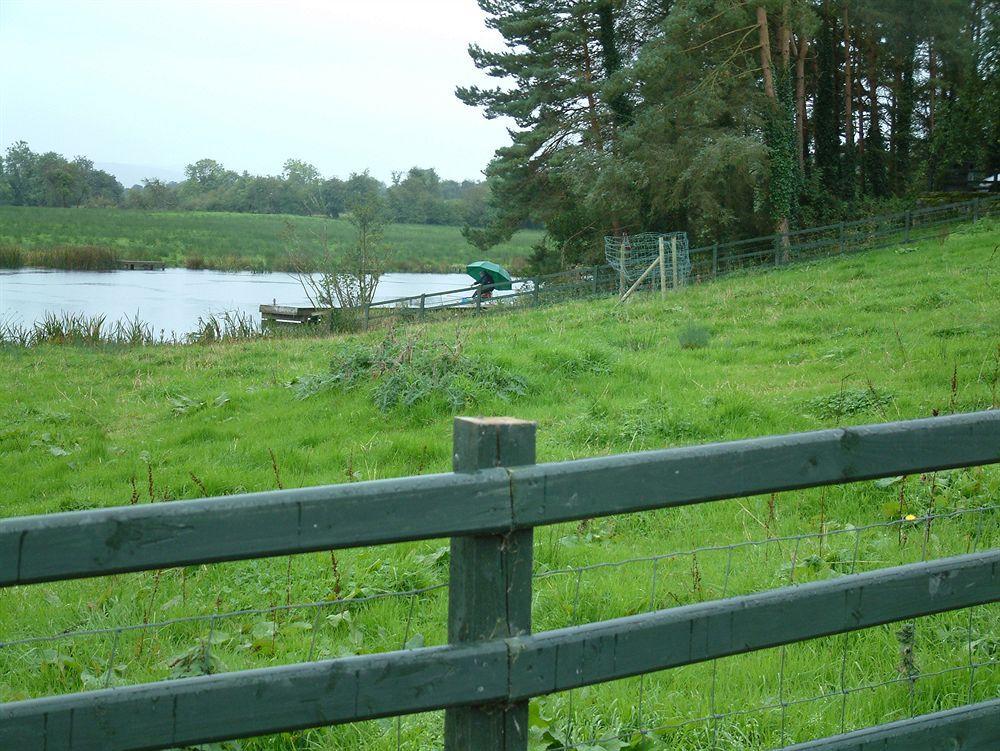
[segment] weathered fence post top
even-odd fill
[[[537,423],[506,417],[455,417],[453,433],[453,468],[454,472],[475,472],[476,470],[503,466],[516,466],[535,463],[536,433]]]

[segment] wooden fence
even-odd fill
[[[535,634],[531,633],[532,543],[535,526],[760,494],[1000,462],[1000,410],[538,465],[535,461],[535,424],[509,419],[457,418],[454,425],[454,473],[149,505],[90,510],[0,520],[0,587],[155,569],[451,536],[448,645],[180,679],[0,704],[0,749],[117,751],[168,748],[445,708],[445,748],[449,751],[526,750],[530,698],[606,681],[1000,600],[1000,549],[908,565]],[[992,751],[1000,747],[1000,699],[800,745],[795,749],[857,750],[949,749]]]
[[[725,243],[717,243],[690,249],[691,273],[686,283],[708,282],[734,273],[766,270],[801,262],[929,239],[954,226],[1000,213],[1000,196],[987,196],[969,201],[912,210],[789,232],[787,236],[777,234]],[[563,302],[572,299],[618,294],[620,290],[619,274],[607,264],[515,280],[510,294],[497,294],[489,301],[469,297],[479,288],[475,286],[375,302],[363,313],[366,328],[390,321],[420,321],[460,315],[515,310]],[[641,289],[659,289],[659,281],[650,276]],[[674,287],[673,279],[665,286]]]

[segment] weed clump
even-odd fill
[[[683,349],[698,349],[707,347],[711,337],[710,331],[704,326],[697,324],[691,324],[682,329],[678,334],[679,345]]]
[[[840,391],[834,394],[814,398],[808,402],[807,406],[810,412],[821,419],[834,419],[879,409],[891,403],[894,397],[891,393],[878,391],[877,389],[849,389]]]
[[[437,340],[399,340],[392,331],[383,341],[375,345],[351,344],[332,359],[329,373],[296,378],[290,385],[300,400],[334,388],[352,390],[366,384],[372,384],[371,399],[383,413],[398,407],[409,407],[421,403],[442,403],[453,410],[490,398],[498,398],[505,401],[527,394],[528,384],[523,377],[488,359],[464,354],[462,340],[450,344]]]
[[[136,317],[123,319],[112,323],[107,321],[104,315],[91,316],[75,313],[46,313],[42,319],[29,326],[15,322],[0,320],[0,346],[14,346],[27,347],[45,344],[76,345],[95,346],[109,344],[132,346],[143,346],[153,344],[156,340],[150,326]]]
[[[197,325],[195,330],[187,335],[187,339],[190,343],[209,344],[221,341],[248,340],[261,337],[264,333],[261,326],[249,315],[241,311],[229,311],[219,314],[210,314],[204,317],[199,316]]]

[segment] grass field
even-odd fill
[[[0,206],[0,245],[17,246],[27,251],[69,246],[106,246],[116,249],[120,257],[159,260],[178,266],[200,261],[205,267],[226,269],[285,270],[287,254],[283,237],[288,223],[293,227],[304,249],[320,247],[325,235],[331,245],[350,243],[355,231],[347,220],[277,215],[265,215],[207,212],[163,212],[110,209],[76,209]],[[480,252],[465,242],[458,227],[422,225],[389,225],[384,239],[393,251],[390,271],[447,271],[460,270]],[[517,267],[518,260],[526,258],[542,234],[537,231],[521,231],[510,241],[490,250],[490,257],[497,262]]]
[[[664,303],[648,296],[624,307],[602,300],[401,331],[317,340],[266,340],[226,345],[96,349],[46,346],[0,350],[7,385],[0,394],[0,473],[4,478],[3,517],[131,503],[167,503],[200,496],[448,471],[452,414],[506,414],[539,421],[539,461],[545,461],[1000,407],[1000,270],[993,255],[1000,229],[982,224],[917,247],[895,248],[685,289]],[[0,641],[107,627],[110,632],[12,644],[0,649],[0,701],[164,678],[444,642],[446,590],[403,597],[389,595],[447,583],[446,540],[0,590]],[[534,627],[541,630],[1000,545],[1000,516],[994,507],[1000,491],[1000,470],[989,467],[615,517],[536,530]],[[621,737],[579,749],[763,749],[1000,695],[1000,607],[994,605],[892,625],[599,686],[533,701],[532,749],[551,749],[592,738]],[[440,748],[441,716],[436,713],[242,741],[244,749],[406,749]],[[122,626],[260,608],[257,612],[117,632]],[[338,377],[352,364],[375,361],[379,376]],[[299,607],[297,603],[374,597],[365,603]],[[406,367],[394,354],[403,343],[414,347]],[[583,571],[572,567],[619,561],[619,566]],[[660,562],[627,560],[680,551]],[[636,727],[665,728],[641,738]]]

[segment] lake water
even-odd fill
[[[0,321],[27,324],[40,319],[48,312],[67,312],[106,316],[108,321],[137,316],[158,332],[183,334],[195,330],[199,316],[240,311],[259,321],[259,304],[309,305],[307,298],[298,282],[287,273],[250,274],[192,270],[172,268],[164,271],[126,271],[90,272],[26,269],[0,271]],[[440,292],[469,286],[474,280],[463,274],[388,273],[382,277],[375,296],[376,301],[406,296]]]

